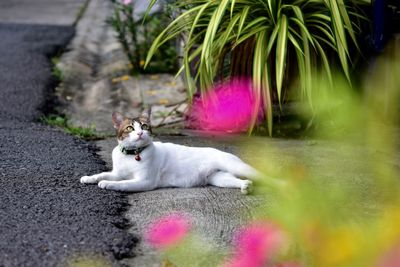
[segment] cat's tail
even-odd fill
[[[274,178],[262,173],[248,164],[244,162],[239,158],[233,155],[228,158],[230,159],[225,159],[221,164],[221,170],[226,171],[232,174],[237,177],[241,178],[245,178],[249,179],[253,181],[263,181],[269,184],[281,187],[286,185],[286,182],[280,179]]]
[[[230,172],[232,174],[237,177],[244,178],[253,179],[251,180],[256,179],[262,175],[258,170],[240,160],[237,160],[237,161],[227,165],[226,171]]]

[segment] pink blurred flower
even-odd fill
[[[123,0],[123,4],[126,5],[128,5],[132,3],[132,0]]]
[[[188,115],[188,127],[208,131],[227,132],[232,133],[243,132],[249,129],[254,113],[259,117],[262,113],[261,105],[256,106],[256,97],[253,91],[251,79],[235,79],[216,86],[202,97],[195,97],[191,108]]]
[[[163,249],[175,245],[181,241],[188,233],[191,227],[190,221],[187,217],[182,214],[174,213],[160,218],[150,224],[145,234],[145,240],[153,246],[157,248]]]
[[[377,265],[377,267],[399,267],[400,265],[400,244],[399,244],[387,252],[379,262]]]
[[[234,257],[225,264],[224,267],[244,267],[251,266],[253,267],[264,266],[268,260],[276,254],[279,248],[283,245],[285,238],[283,232],[278,229],[275,225],[264,222],[255,222],[245,227],[236,233],[234,240],[235,240],[235,252]]]

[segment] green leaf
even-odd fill
[[[269,25],[267,23],[268,19],[264,17],[260,17],[255,19],[250,22],[249,21],[243,31],[247,32],[245,31],[256,29],[256,28],[261,26],[265,26]]]
[[[201,56],[201,66],[204,67],[204,71],[210,76],[213,77],[212,72],[213,74],[211,63],[211,47],[213,43],[216,32],[221,21],[229,0],[222,0],[213,13],[206,31],[203,43],[203,50]],[[207,77],[203,77],[205,84],[202,86],[208,86],[212,83],[212,79]]]
[[[279,28],[280,30],[280,25],[278,25],[280,24],[276,25],[270,36],[270,38],[269,38],[266,50],[266,57],[269,57],[270,54],[270,50],[271,52],[273,46],[274,46],[276,38],[278,34]]]
[[[296,18],[290,18],[290,21],[296,22],[294,23],[299,27],[302,33],[302,38],[306,38],[310,41],[312,45],[314,45],[313,43],[312,36],[308,29],[304,24],[305,23]]]
[[[306,89],[306,81],[304,78],[306,74],[305,57],[303,50],[296,50],[297,63],[298,67],[299,75],[300,89],[301,87],[300,94],[301,92],[301,97],[304,97]]]
[[[147,8],[143,17],[143,23],[149,14],[151,10],[154,6],[156,4],[157,0],[150,0],[150,3],[149,3]]]
[[[230,13],[230,17],[234,16],[233,15],[235,4],[236,1],[235,0],[231,0],[231,6]]]
[[[202,6],[201,7],[196,16],[194,20],[191,24],[191,26],[190,31],[188,36],[188,40],[190,40],[193,34],[193,33],[196,29],[198,25],[198,23],[200,19],[204,13],[205,10],[210,6],[212,2],[208,2],[210,3],[207,3]]]
[[[281,93],[285,67],[286,62],[287,46],[287,34],[288,30],[287,21],[286,15],[282,15],[282,17],[279,23],[279,30],[277,39],[276,54],[276,75],[277,91],[279,104],[281,104]]]
[[[257,34],[256,38],[256,42],[254,51],[253,68],[253,85],[254,95],[256,99],[256,103],[254,103],[255,108],[254,111],[257,114],[253,114],[252,118],[251,125],[249,132],[251,132],[256,122],[257,117],[258,113],[258,107],[260,107],[261,101],[261,92],[263,89],[263,85],[262,81],[265,74],[265,70],[264,68],[266,60],[265,50],[266,42],[266,32],[264,31]],[[270,105],[271,103],[267,103]],[[268,114],[267,115],[268,118]]]
[[[295,48],[297,50],[304,55],[304,53],[300,45],[293,35],[292,35],[289,30],[288,37],[288,38]]]
[[[329,41],[326,42],[328,42],[334,46],[335,46],[336,43],[333,33],[323,27],[322,27],[319,25],[315,25],[311,26],[317,29],[323,33],[327,38],[328,36]],[[322,36],[319,37],[323,38]]]
[[[250,8],[249,6],[246,6],[242,11],[240,18],[238,30],[237,37],[238,39],[241,34],[243,27],[243,26],[246,21]]]
[[[237,47],[236,46],[249,39],[257,34],[261,32],[267,31],[270,27],[268,26],[260,26],[247,33],[242,35],[234,44],[233,48]]]
[[[235,25],[236,27],[237,25],[238,20],[239,22],[240,16],[238,13],[237,15],[235,15],[226,27],[224,32],[219,39],[219,44],[220,42],[219,48],[217,54],[221,54],[223,49],[225,48],[226,44],[228,44],[230,40],[234,38],[234,36],[232,33],[234,29]]]
[[[348,15],[345,4],[344,4],[343,0],[336,0],[338,5],[340,14],[347,29],[347,31],[352,39],[354,44],[356,45],[357,49],[359,49],[355,35],[352,25],[352,24]]]
[[[179,16],[172,22],[170,23],[166,29],[161,32],[153,42],[151,46],[147,55],[144,67],[146,67],[149,63],[152,57],[155,53],[158,48],[163,44],[174,37],[181,32],[182,25],[186,25],[184,20],[189,16],[201,9],[201,6],[200,6],[187,11]],[[172,30],[174,30],[173,32],[168,35],[168,32]],[[175,28],[178,27],[178,29]]]
[[[326,76],[327,74],[328,80],[330,85],[333,85],[332,75],[331,73],[330,64],[326,55],[325,51],[319,43],[318,40],[315,40],[314,42],[318,50],[319,54],[319,55],[322,59],[325,70]]]
[[[262,81],[262,85],[263,91],[262,91],[264,107],[266,114],[267,123],[269,136],[272,136],[273,120],[272,103],[271,94],[270,77],[268,65],[266,62],[264,65],[264,73]]]
[[[338,4],[336,0],[327,0],[329,4],[332,17],[333,29],[334,35],[336,42],[337,51],[339,58],[341,62],[343,71],[349,82],[350,80],[349,71],[347,57],[348,52],[344,26],[342,22],[342,18],[339,9]]]

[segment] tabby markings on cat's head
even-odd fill
[[[126,148],[135,148],[142,147],[148,145],[151,141],[151,128],[150,124],[149,117],[142,114],[141,116],[133,119],[124,117],[124,116],[117,112],[114,112],[112,116],[115,130],[116,128],[117,137],[119,144]]]
[[[139,117],[137,118],[130,119],[128,118],[124,119],[124,120],[120,126],[117,130],[117,139],[122,140],[129,136],[130,133],[135,132],[138,136],[140,138],[144,131],[148,131],[150,133],[151,131],[150,126],[147,121],[143,121]]]

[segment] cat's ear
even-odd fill
[[[124,116],[121,113],[117,112],[113,112],[112,115],[112,119],[114,126],[115,129],[119,129],[120,126],[124,120]]]
[[[140,120],[141,119],[149,123],[150,122],[151,110],[151,106],[147,107],[142,111],[142,112],[140,116]]]

